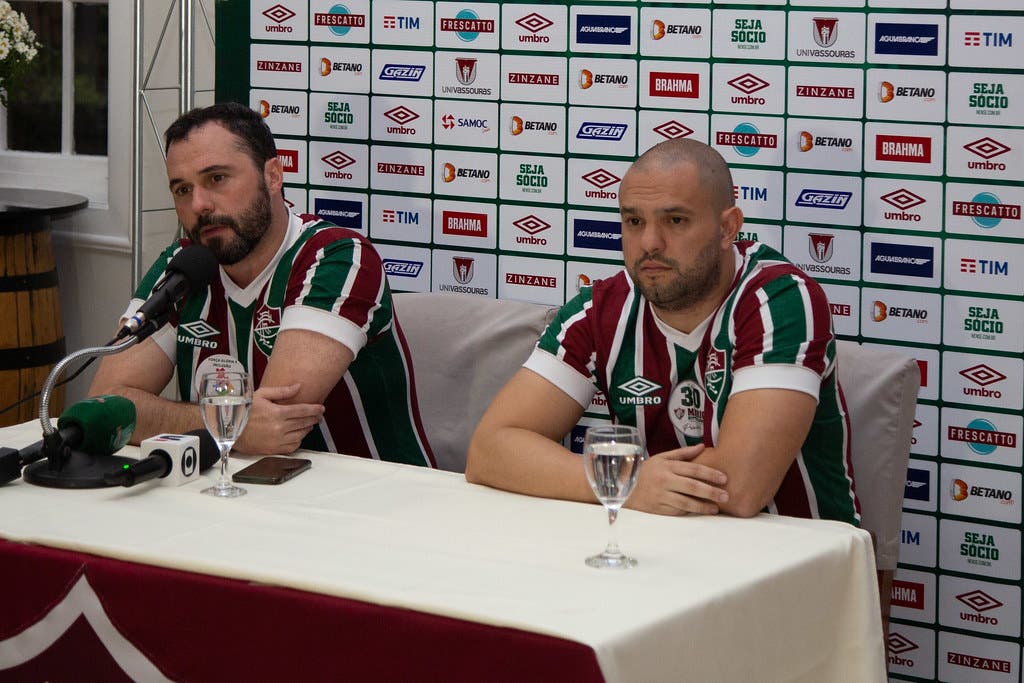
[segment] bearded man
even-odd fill
[[[743,223],[742,211],[735,205],[730,171],[720,155],[703,143],[684,139],[663,142],[644,153],[625,174],[619,192],[625,271],[595,283],[566,304],[538,342],[533,354],[500,392],[482,418],[469,447],[466,477],[469,481],[533,495],[594,502],[580,459],[560,444],[599,391],[605,394],[612,422],[639,427],[649,454],[627,506],[659,514],[722,513],[747,517],[763,512],[859,523],[859,507],[853,490],[848,421],[836,375],[836,349],[828,303],[820,285],[765,244],[735,241]]]
[[[241,104],[225,103],[186,112],[165,132],[166,170],[176,213],[187,236],[166,249],[141,282],[123,318],[128,319],[148,297],[175,253],[193,242],[210,248],[220,265],[211,286],[189,294],[162,329],[127,351],[104,359],[89,390],[93,394],[121,394],[135,402],[137,413],[136,442],[158,433],[182,433],[204,427],[196,401],[198,378],[205,372],[219,368],[244,370],[252,374],[256,390],[248,422],[234,449],[250,454],[285,454],[304,448],[431,466],[432,457],[418,414],[409,353],[392,307],[391,295],[379,255],[364,237],[311,216],[290,214],[283,198],[283,172],[272,133],[257,113]],[[179,402],[159,396],[176,370]]]

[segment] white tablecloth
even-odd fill
[[[671,518],[624,510],[616,523],[621,547],[639,560],[638,568],[623,573],[586,568],[582,559],[602,548],[608,535],[605,512],[598,506],[525,497],[465,483],[461,475],[321,453],[301,453],[313,460],[313,469],[280,486],[248,485],[248,496],[222,501],[198,493],[216,477],[211,469],[203,482],[172,488],[149,482],[131,489],[53,490],[16,482],[0,488],[0,537],[108,556],[131,561],[284,586],[568,638],[592,646],[608,682],[671,681],[808,681],[885,681],[885,668],[873,555],[869,534],[844,524],[763,515],[744,521],[723,516]],[[0,446],[20,447],[40,438],[38,422],[0,430]],[[232,457],[234,471],[253,459]]]

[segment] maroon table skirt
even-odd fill
[[[0,655],[5,642],[39,621],[64,599],[82,576],[87,580],[111,623],[130,644],[171,680],[224,683],[230,681],[546,681],[603,681],[593,649],[574,641],[353,600],[134,563],[63,550],[0,540]],[[0,681],[130,681],[117,662],[122,653],[110,651],[82,615],[39,656],[0,671]]]

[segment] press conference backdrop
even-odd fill
[[[922,383],[905,503],[901,568],[894,587],[889,663],[894,678],[953,681],[1020,681],[1022,433],[1024,412],[1024,69],[1024,5],[1018,0],[806,0],[743,2],[472,3],[386,0],[231,0],[217,4],[217,94],[260,110],[277,136],[291,205],[367,234],[380,249],[394,290],[451,292],[560,304],[584,285],[620,269],[620,231],[616,211],[620,180],[635,155],[664,139],[689,137],[713,144],[733,167],[736,200],[748,218],[742,237],[776,246],[825,285],[840,336],[903,351],[919,360]]]

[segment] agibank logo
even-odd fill
[[[632,17],[623,15],[578,14],[576,18],[576,42],[582,45],[613,46],[630,46],[632,41]]]

